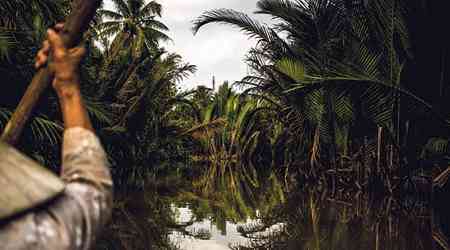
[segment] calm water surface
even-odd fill
[[[220,229],[214,224],[213,218],[205,218],[200,221],[196,222],[184,229],[192,235],[186,235],[185,233],[174,231],[170,233],[170,240],[181,249],[186,250],[192,250],[196,249],[201,250],[226,250],[230,249],[230,246],[247,246],[251,245],[251,241],[247,238],[242,236],[238,229],[242,227],[255,225],[261,223],[261,221],[257,219],[248,219],[244,222],[237,223],[230,221],[226,221],[224,227]],[[193,220],[195,216],[188,206],[179,206],[173,205],[173,210],[176,215],[175,220],[179,223],[187,223]],[[269,235],[270,233],[279,231],[284,225],[280,223],[274,225],[258,234],[261,235]],[[204,233],[206,236],[204,240],[194,236],[199,233]]]
[[[190,193],[162,194],[155,188],[147,188],[142,191],[135,191],[118,194],[113,222],[101,240],[97,249],[182,249],[187,250],[264,249],[355,250],[359,249],[372,250],[432,250],[449,249],[448,208],[432,209],[428,199],[410,195],[399,197],[374,197],[358,192],[341,190],[333,194],[326,191],[307,188],[275,195],[276,191],[272,189],[263,190],[249,189],[245,191],[227,190],[216,190],[213,198],[206,198],[199,194]]]

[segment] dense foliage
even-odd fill
[[[112,171],[118,185],[143,179],[144,174],[162,162],[172,158],[183,157],[179,155],[181,143],[173,142],[177,131],[181,130],[170,114],[179,99],[176,83],[196,71],[196,67],[183,62],[181,56],[167,52],[159,43],[170,38],[162,32],[169,30],[158,20],[161,15],[162,6],[158,2],[130,1],[114,1],[115,10],[99,10],[97,18],[86,35],[85,44],[89,49],[80,73],[82,80],[82,90],[88,110],[95,126],[107,149],[112,165]],[[69,6],[66,1],[49,1],[32,1],[31,6],[25,1],[5,2],[0,5],[2,16],[0,27],[1,74],[6,87],[1,96],[1,124],[4,126],[21,97],[34,72],[33,65],[35,59],[29,56],[37,53],[47,28],[62,20]],[[50,88],[36,110],[36,117],[25,132],[19,147],[47,165],[54,167],[59,165],[57,148],[60,143],[62,124],[57,101]]]
[[[434,177],[449,165],[449,95],[447,62],[448,58],[448,37],[439,37],[439,32],[426,28],[438,26],[445,16],[442,10],[445,6],[422,1],[385,0],[357,1],[335,0],[259,0],[256,14],[266,15],[272,18],[271,24],[262,24],[243,13],[225,9],[208,11],[194,21],[194,32],[211,23],[225,23],[238,27],[251,37],[258,39],[258,43],[248,54],[246,61],[252,73],[237,83],[242,91],[238,93],[227,82],[216,91],[201,86],[191,91],[179,92],[176,84],[195,72],[196,67],[182,61],[181,56],[165,51],[163,42],[171,39],[165,33],[169,28],[160,21],[163,6],[155,1],[133,0],[114,0],[114,10],[101,9],[84,39],[89,51],[81,71],[83,93],[95,126],[109,153],[114,176],[117,184],[136,183],[145,180],[147,174],[162,165],[177,168],[176,161],[186,165],[203,163],[207,176],[202,187],[230,185],[235,188],[239,175],[249,183],[257,183],[258,174],[270,168],[287,181],[290,171],[308,180],[317,179],[334,185],[338,182],[364,187],[373,181],[380,181],[390,192],[411,180],[411,173],[423,173]],[[36,53],[47,27],[63,19],[69,8],[68,1],[17,1],[0,3],[0,73],[7,87],[1,92],[0,115],[2,126],[6,122],[33,74],[31,55]],[[42,100],[21,142],[22,149],[50,166],[58,166],[58,144],[62,127],[56,97],[48,90],[48,96]]]
[[[168,52],[164,47],[169,29],[161,20],[164,6],[156,1],[132,0],[113,0],[114,9],[100,9],[83,40],[88,52],[80,71],[83,96],[95,128],[107,150],[116,187],[126,192],[117,196],[114,212],[115,222],[108,227],[98,249],[175,249],[167,234],[174,228],[183,232],[185,227],[174,224],[172,204],[158,196],[158,188],[147,182],[165,182],[166,192],[173,192],[180,180],[190,187],[172,203],[190,201],[192,211],[199,219],[211,215],[219,230],[226,231],[228,219],[236,222],[258,217],[261,223],[239,229],[242,234],[252,239],[250,246],[236,246],[237,249],[287,249],[333,247],[340,249],[368,248],[366,243],[375,241],[378,249],[385,238],[403,248],[410,246],[408,234],[419,237],[432,220],[425,205],[389,197],[376,208],[364,191],[383,191],[393,193],[406,190],[420,191],[425,186],[429,195],[429,179],[442,188],[450,175],[450,91],[449,62],[450,40],[441,27],[449,22],[448,5],[445,1],[415,0],[259,0],[255,14],[271,17],[270,24],[261,23],[244,13],[228,9],[209,10],[194,21],[194,34],[213,22],[233,25],[258,42],[248,53],[246,60],[250,74],[236,83],[225,82],[216,90],[203,86],[183,92],[176,85],[196,72],[196,66],[184,62],[180,55]],[[70,0],[2,0],[0,4],[0,77],[4,86],[0,95],[0,128],[5,125],[35,72],[33,57],[45,37],[45,29],[63,20],[70,9]],[[33,120],[28,124],[18,148],[56,171],[60,163],[60,146],[63,127],[57,98],[49,88],[36,109]],[[415,227],[401,224],[403,209],[422,218]],[[265,237],[254,235],[278,224],[284,224],[282,229]],[[126,188],[137,186],[147,191],[142,193]],[[429,249],[419,244],[416,249]],[[330,189],[334,200],[328,199]],[[364,229],[355,233],[354,228]]]
[[[243,13],[227,9],[218,9],[206,12],[195,21],[194,31],[198,32],[203,26],[212,23],[223,23],[238,27],[249,36],[258,39],[258,45],[248,53],[247,63],[254,72],[239,83],[245,87],[245,92],[278,107],[277,117],[283,124],[283,130],[290,135],[282,145],[299,138],[292,146],[284,149],[290,154],[298,154],[297,161],[310,160],[298,167],[312,176],[323,170],[334,175],[347,165],[346,161],[359,162],[364,166],[363,173],[355,169],[360,164],[350,164],[357,178],[360,174],[381,180],[390,191],[397,185],[388,181],[394,176],[404,180],[414,171],[437,172],[448,167],[449,114],[449,94],[447,61],[448,37],[437,38],[440,32],[425,28],[438,26],[446,17],[441,10],[446,4],[432,4],[428,1],[377,0],[367,1],[321,0],[260,0],[256,14],[267,15],[272,18],[273,24],[262,24]]]

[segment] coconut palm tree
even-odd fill
[[[177,145],[173,140],[180,129],[177,121],[171,120],[171,115],[175,105],[181,97],[177,96],[176,84],[197,71],[195,66],[184,62],[178,54],[169,53],[160,48],[158,52],[154,57],[149,56],[141,60],[133,72],[123,79],[124,85],[113,88],[111,92],[115,94],[114,106],[119,107],[113,109],[114,116],[112,126],[104,129],[111,146],[110,151],[114,152],[114,159],[115,165],[126,165],[130,167],[117,169],[122,180],[129,178],[140,181],[152,168],[148,167],[149,162],[155,163],[167,160],[169,152],[165,152],[166,149]],[[177,150],[173,150],[173,156]]]
[[[117,0],[112,2],[114,3],[115,10],[107,10],[103,9],[98,12],[103,18],[103,22],[97,25],[96,32],[98,38],[106,43],[105,53],[101,72],[98,78],[100,84],[109,82],[109,86],[102,85],[108,89],[102,91],[102,94],[108,96],[113,102],[116,97],[117,91],[112,91],[119,88],[118,92],[123,93],[128,89],[132,88],[133,81],[137,76],[137,70],[139,66],[146,63],[153,62],[152,59],[160,57],[164,54],[159,47],[160,40],[169,40],[170,38],[162,32],[169,30],[164,24],[156,19],[161,16],[162,11],[162,7],[157,1],[152,1],[146,4],[143,0]],[[118,65],[125,65],[119,69]],[[113,39],[110,44],[108,39]]]
[[[100,36],[112,37],[113,41],[110,50],[113,57],[121,50],[128,47],[131,49],[133,58],[139,58],[147,48],[157,48],[158,41],[166,41],[170,39],[164,32],[168,31],[168,27],[156,18],[161,17],[162,7],[157,1],[151,1],[147,3],[143,0],[113,0],[115,10],[109,10],[103,9],[99,11],[104,21],[98,25]]]

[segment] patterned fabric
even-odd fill
[[[63,146],[63,163],[61,177],[67,184],[65,191],[62,195],[47,205],[13,219],[0,225],[0,249],[13,250],[57,250],[81,250],[90,249],[101,229],[110,218],[112,205],[112,183],[105,153],[97,137],[90,131],[80,128],[72,128],[65,131]]]

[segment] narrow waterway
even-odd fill
[[[225,189],[213,190],[214,195],[204,196],[183,190],[175,192],[158,192],[158,188],[145,188],[140,191],[118,193],[113,222],[96,249],[181,249],[185,250],[268,249],[277,249],[384,250],[435,250],[448,249],[448,208],[433,209],[428,198],[415,195],[405,195],[401,197],[380,196],[376,197],[351,190],[340,190],[336,193],[330,193],[326,190],[317,190],[313,188],[298,188],[280,195],[274,195],[275,189],[270,184],[262,187],[239,192]]]

